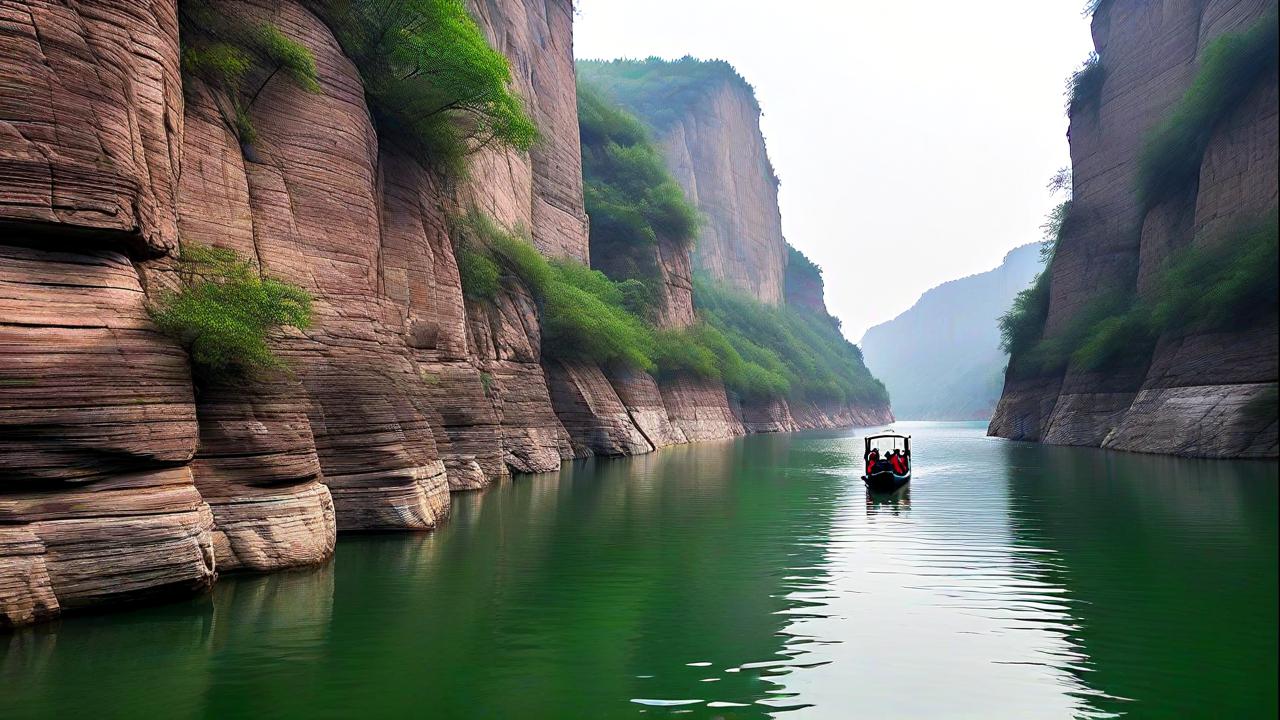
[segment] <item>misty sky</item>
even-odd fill
[[[825,269],[827,306],[844,322],[845,335],[856,342],[867,328],[905,311],[924,291],[944,281],[994,268],[1009,249],[1039,239],[1044,215],[1054,202],[1044,186],[1055,169],[1069,164],[1063,94],[1065,80],[1092,48],[1083,0],[990,0],[981,4],[938,0],[907,2],[714,0],[578,0],[574,53],[580,58],[696,56],[729,60],[757,89],[770,156],[782,181],[780,199],[785,237]]]

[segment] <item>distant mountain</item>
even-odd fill
[[[911,308],[892,320],[869,329],[860,342],[867,367],[887,385],[895,417],[903,419],[964,420],[989,418],[1001,392],[1006,357],[999,346],[1000,339],[996,319],[1008,309],[1016,293],[1028,286],[1041,267],[1038,242],[1010,250],[999,267],[987,272],[951,281],[925,292]]]

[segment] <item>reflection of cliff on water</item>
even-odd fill
[[[752,672],[724,674],[723,667],[775,658],[781,647],[784,573],[777,568],[814,565],[821,553],[797,538],[823,533],[825,510],[809,506],[824,484],[762,474],[784,466],[792,438],[780,437],[767,441],[707,443],[624,460],[577,462],[558,475],[523,478],[489,493],[457,497],[454,522],[447,532],[426,541],[426,555],[413,578],[354,568],[349,558],[398,539],[369,538],[339,545],[337,606],[342,625],[365,617],[370,626],[334,640],[378,649],[333,676],[411,674],[416,680],[378,688],[377,706],[410,708],[427,691],[441,716],[553,718],[631,714],[626,698],[676,699],[703,698],[748,702],[762,697],[763,688]],[[715,669],[687,665],[710,661]],[[465,677],[451,670],[458,667],[470,668]],[[370,607],[350,607],[358,598]]]
[[[220,717],[219,707],[271,702],[286,691],[271,681],[269,667],[282,659],[305,661],[322,653],[332,610],[333,567],[326,567],[260,576],[231,576],[219,583],[210,595],[188,601],[92,615],[70,616],[51,624],[31,627],[0,637],[0,688],[4,688],[0,717],[36,717],[168,717],[191,714],[211,699],[207,715]],[[230,670],[237,682],[224,684],[221,679]]]
[[[1051,582],[1064,586],[1076,625],[1071,636],[1088,656],[1079,671],[1092,687],[1106,694],[1089,701],[1099,710],[1145,717],[1275,717],[1277,706],[1277,642],[1275,616],[1277,601],[1277,464],[1272,462],[1227,462],[1012,444],[1003,448],[1013,472],[1010,487],[1011,517],[1019,542],[1053,552],[1047,562]]]
[[[74,717],[109,708],[128,716],[254,717],[274,713],[292,716],[483,717],[553,718],[631,716],[643,708],[629,700],[700,699],[748,704],[769,697],[764,668],[727,669],[782,659],[786,615],[807,605],[790,590],[823,581],[824,546],[839,486],[821,471],[849,464],[844,454],[802,438],[776,436],[687,446],[626,460],[576,462],[557,475],[523,477],[486,492],[457,496],[450,525],[435,534],[342,537],[332,564],[314,571],[224,578],[210,595],[195,601],[64,621],[23,631],[0,644],[0,678],[7,708],[30,708],[33,714]],[[713,709],[717,718],[759,717],[770,709],[759,705]]]

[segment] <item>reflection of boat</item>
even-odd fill
[[[868,517],[872,517],[886,512],[894,516],[899,516],[902,512],[911,510],[910,486],[905,484],[896,490],[888,492],[878,492],[867,488],[866,493],[866,505]]]
[[[896,434],[883,434],[865,437],[864,466],[869,471],[862,478],[869,489],[875,492],[892,492],[901,488],[911,480],[911,460],[910,437]],[[904,474],[896,472],[884,457],[888,450],[898,450],[900,445],[906,466]],[[873,449],[880,459],[871,467],[871,461]]]

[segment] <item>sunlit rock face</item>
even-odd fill
[[[583,204],[569,0],[475,2],[471,10],[492,44],[510,59],[514,85],[540,129],[540,141],[529,154],[489,149],[472,156],[466,179],[449,182],[377,133],[360,75],[311,1],[232,0],[219,5],[248,23],[268,20],[315,55],[320,92],[307,92],[282,76],[268,80],[249,108],[257,137],[247,154],[204,86],[180,77],[177,1],[60,3],[29,0],[0,8],[0,403],[0,626],[55,618],[63,609],[207,589],[221,571],[264,571],[322,563],[331,557],[339,530],[431,530],[449,517],[451,492],[481,488],[512,472],[554,472],[565,459],[588,454],[632,454],[678,443],[765,431],[855,423],[867,418],[852,408],[743,407],[720,383],[692,378],[656,379],[639,371],[542,361],[539,300],[517,282],[507,282],[492,302],[464,299],[454,252],[452,218],[475,207],[509,228],[523,228],[544,256],[590,260]],[[229,247],[270,275],[300,286],[314,297],[312,325],[271,338],[289,372],[242,378],[194,377],[188,355],[149,320],[148,303],[176,284],[175,257],[183,244]],[[723,137],[692,122],[684,143],[706,173],[735,172],[752,190],[732,199],[703,178],[706,197],[723,196],[721,240],[746,231],[742,245],[716,250],[723,259],[743,252],[760,271],[725,270],[724,278],[761,277],[760,296],[780,301],[782,269],[772,176],[760,140],[742,152],[734,137],[758,138],[755,110],[731,89],[715,110],[738,124]],[[658,324],[672,328],[694,323],[689,251],[658,243],[666,283]]]
[[[1264,0],[1224,1],[1169,6],[1118,0],[1102,3],[1093,21],[1094,40],[1106,72],[1098,102],[1073,113],[1070,128],[1075,206],[1051,269],[1051,298],[1045,331],[1048,337],[1060,333],[1108,287],[1134,291],[1141,297],[1152,294],[1158,271],[1173,252],[1194,244],[1212,247],[1234,225],[1274,212],[1277,205],[1278,118],[1276,72],[1265,73],[1241,104],[1214,128],[1193,189],[1144,210],[1136,193],[1138,158],[1148,133],[1165,118],[1190,85],[1211,42],[1225,32],[1243,31],[1275,5]],[[1159,339],[1148,361],[1115,371],[1089,373],[1070,368],[1062,375],[1008,379],[989,430],[993,435],[1063,444],[1100,446],[1126,450],[1217,457],[1276,457],[1277,425],[1274,411],[1277,376],[1277,320],[1272,316],[1246,325]]]
[[[176,174],[181,151],[182,101],[178,65],[176,8],[168,2],[76,4],[29,2],[0,11],[0,229],[0,529],[0,627],[50,618],[63,609],[159,593],[207,588],[215,578],[211,511],[196,489],[189,464],[197,449],[198,429],[191,380],[184,353],[159,334],[147,318],[143,280],[136,263],[176,247]]]
[[[751,86],[725,62],[686,59],[667,64],[642,61],[610,63],[583,62],[582,75],[652,127],[668,168],[703,217],[693,255],[695,269],[774,306],[783,302],[787,248],[781,229],[776,180],[759,124],[760,109]]]

